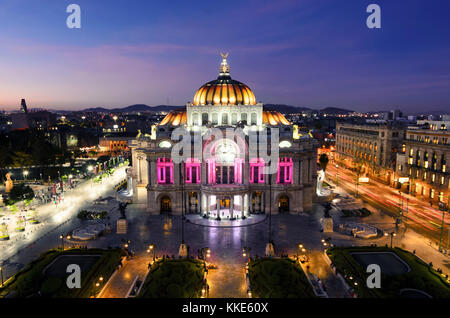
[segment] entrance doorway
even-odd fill
[[[161,214],[168,214],[172,212],[171,205],[171,201],[170,197],[166,196],[163,196],[161,199],[161,204],[160,211],[161,209]]]
[[[281,195],[278,201],[279,213],[288,213],[289,211],[289,197],[286,195]]]
[[[226,197],[220,200],[220,208],[222,209],[226,209],[230,208],[230,198]]]

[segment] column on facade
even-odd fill
[[[265,192],[262,192],[260,198],[260,212],[266,213],[265,212]]]
[[[244,162],[243,160],[244,169],[243,184],[249,184],[249,162],[248,158],[245,158]]]
[[[230,201],[230,218],[231,220],[234,216],[234,195],[232,195]]]
[[[217,211],[216,215],[219,216],[220,216],[220,201],[219,196],[216,196],[216,213]]]
[[[249,214],[249,196],[246,192],[246,194],[244,194],[244,215],[248,216]]]
[[[305,164],[305,160],[302,159],[300,162],[300,180],[301,184],[304,184],[305,182],[304,176]]]
[[[299,176],[299,161],[295,160],[297,159],[295,157],[293,160],[293,184],[301,184],[301,182]]]
[[[242,219],[244,216],[244,195],[240,195],[241,207],[240,205],[241,217]]]
[[[152,178],[154,178],[154,175],[151,173],[153,173],[152,168],[153,163],[151,158],[147,158],[147,164],[148,184],[149,186],[153,186],[151,185],[157,182],[153,182]]]
[[[173,176],[174,184],[176,185],[180,185],[180,175],[181,163],[178,164],[174,163],[173,166]]]
[[[142,176],[141,165],[141,161],[142,157],[140,156],[138,156],[137,159],[138,159],[137,162],[137,178],[138,184],[141,184],[142,182]]]
[[[157,182],[157,163],[156,159],[153,159],[152,162],[152,168],[151,166],[152,171],[151,174],[154,181],[152,184],[156,184]]]
[[[204,159],[201,163],[201,184],[207,184],[207,163]]]
[[[206,195],[206,213],[209,218],[210,210],[210,196],[208,195]]]
[[[249,193],[249,209],[250,213],[251,213],[255,212],[253,210],[253,203],[252,205],[253,197],[253,193],[251,190]],[[255,204],[256,206],[256,202],[255,200]]]

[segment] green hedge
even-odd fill
[[[154,263],[143,285],[138,297],[145,298],[200,298],[204,277],[204,263],[201,261],[193,259],[162,259]]]
[[[304,272],[298,263],[288,258],[261,258],[250,261],[248,268],[251,290],[254,297],[271,298],[314,298],[315,295],[311,285],[310,285]]]
[[[445,278],[413,254],[400,248],[376,247],[334,247],[327,250],[327,253],[339,272],[343,275],[349,285],[353,287],[360,298],[396,298],[400,297],[400,289],[409,288],[421,290],[436,298],[450,298],[450,284],[447,283]],[[381,289],[370,289],[366,287],[366,280],[369,274],[366,271],[350,254],[355,252],[393,252],[397,255],[410,266],[411,271],[403,274],[395,275],[381,275]],[[353,285],[355,281],[359,282],[357,286]],[[351,275],[352,280],[348,279]]]
[[[91,249],[87,250],[81,249],[71,249],[66,251],[56,250],[50,250],[44,253],[37,259],[28,264],[24,269],[12,276],[0,290],[0,298],[5,297],[16,297],[21,298],[40,294],[45,297],[88,298],[98,293],[115,270],[123,255],[123,251],[119,249],[104,250],[100,249]],[[65,282],[65,278],[51,277],[47,277],[42,271],[59,256],[64,255],[97,255],[99,254],[103,255],[88,272],[83,274],[81,278],[81,289],[68,289]],[[96,288],[95,284],[99,277],[104,277],[103,281],[101,285]]]

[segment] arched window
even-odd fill
[[[217,125],[218,123],[218,115],[217,113],[213,113],[212,116],[212,123],[213,125]]]
[[[257,123],[257,115],[256,113],[252,113],[251,116],[251,125],[256,125]]]
[[[193,125],[197,125],[199,124],[198,121],[198,113],[193,113],[192,116],[192,123]]]
[[[243,121],[247,122],[247,113],[242,113],[241,116],[241,121]]]
[[[222,125],[228,125],[228,113],[222,113],[222,121],[221,119]]]
[[[209,120],[208,115],[208,113],[202,113],[202,124],[206,124]]]
[[[231,121],[232,125],[238,124],[237,123],[237,113],[233,113],[232,116],[232,123]]]

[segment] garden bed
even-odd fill
[[[30,263],[23,269],[6,281],[4,287],[0,289],[0,298],[6,297],[11,298],[40,297],[90,298],[99,293],[101,289],[115,270],[120,262],[124,252],[120,249],[101,250],[103,249],[71,249],[66,251],[56,250],[51,250],[43,254],[37,259]],[[81,271],[81,288],[69,289],[66,284],[66,280],[69,274],[66,272],[67,264],[79,264]]]
[[[341,211],[343,215],[343,217],[366,217],[370,215],[371,213],[368,209],[364,208],[362,208],[360,209],[350,210],[344,209]]]
[[[161,259],[155,262],[143,285],[138,297],[145,298],[197,298],[201,297],[202,289],[204,286],[204,263],[201,261],[193,259]]]
[[[348,285],[352,287],[358,296],[362,298],[394,298],[407,297],[401,291],[407,289],[416,290],[424,292],[434,298],[450,298],[450,285],[443,276],[436,272],[432,267],[425,263],[413,254],[400,248],[376,247],[334,247],[327,250],[328,255],[336,269],[343,277],[346,281]],[[381,288],[368,289],[366,283],[366,279],[370,274],[366,272],[366,265],[372,262],[376,264],[378,258],[381,271]],[[373,256],[370,261],[366,258]]]
[[[253,297],[268,298],[314,298],[315,296],[313,289],[301,267],[295,261],[288,258],[259,258],[249,262],[248,267],[250,286]]]

